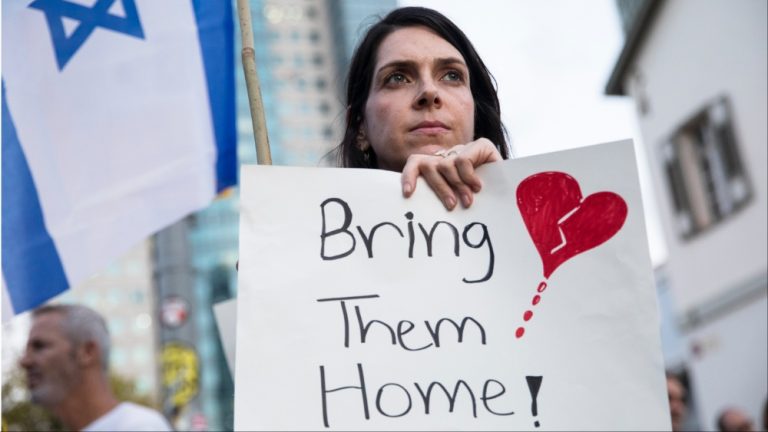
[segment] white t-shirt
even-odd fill
[[[122,402],[110,411],[94,421],[83,429],[83,432],[112,431],[117,432],[140,431],[160,431],[165,432],[173,430],[169,423],[161,414],[154,410],[146,407],[129,402]]]

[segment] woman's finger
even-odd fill
[[[456,159],[455,164],[457,173],[460,178],[462,183],[473,192],[476,193],[482,189],[482,182],[477,174],[476,175],[474,164],[467,158],[461,157]]]
[[[407,198],[413,194],[416,186],[416,180],[420,173],[419,165],[424,158],[436,158],[439,156],[433,156],[414,154],[409,156],[402,171],[401,177],[401,181],[403,196]]]
[[[433,191],[438,197],[446,208],[450,210],[456,206],[457,200],[452,188],[443,176],[437,171],[437,166],[444,156],[413,154],[408,159],[401,175],[401,180],[404,197],[409,198],[413,193],[416,186],[416,178],[421,175]]]
[[[454,190],[455,193],[465,208],[470,206],[473,201],[473,192],[470,185],[462,179],[458,166],[460,160],[458,156],[449,156],[438,163],[437,170]]]
[[[465,146],[465,150],[460,154],[468,158],[472,161],[474,168],[484,164],[503,160],[501,155],[491,141],[486,138],[480,138],[466,145]]]
[[[482,187],[482,181],[476,173],[475,168],[484,164],[499,161],[503,159],[498,151],[491,141],[485,138],[481,138],[477,140],[467,144],[464,149],[457,157],[455,162],[456,168],[463,182],[476,193],[480,191]]]
[[[438,169],[438,162],[427,160],[420,163],[420,173],[421,175],[442,202],[446,209],[451,210],[457,205],[457,199],[454,190]]]
[[[469,207],[473,201],[473,194],[479,192],[482,187],[482,182],[474,169],[483,164],[502,160],[501,155],[491,141],[484,137],[466,144],[455,146],[432,155],[412,154],[408,159],[402,173],[401,179],[403,194],[406,198],[411,196],[415,190],[417,177],[421,174],[448,210],[455,208],[458,196],[464,207]]]

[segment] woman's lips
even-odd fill
[[[437,134],[449,131],[451,129],[441,122],[437,121],[426,121],[418,124],[410,130],[413,132],[427,134]]]

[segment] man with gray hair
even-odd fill
[[[87,307],[78,305],[48,305],[33,311],[33,321],[24,355],[20,360],[21,367],[25,370],[32,401],[47,409],[62,422],[67,429],[87,431],[168,431],[172,430],[167,420],[154,410],[128,402],[119,402],[112,391],[108,375],[110,340],[108,331],[103,318],[98,313]]]

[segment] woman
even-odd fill
[[[353,55],[347,80],[347,109],[345,134],[338,148],[341,167],[348,167],[385,169],[402,172],[402,188],[405,198],[413,193],[417,177],[421,174],[449,211],[459,203],[468,208],[482,185],[474,169],[483,164],[508,158],[509,154],[496,91],[492,77],[470,42],[461,30],[443,15],[433,10],[417,7],[407,7],[395,10],[370,28]]]

